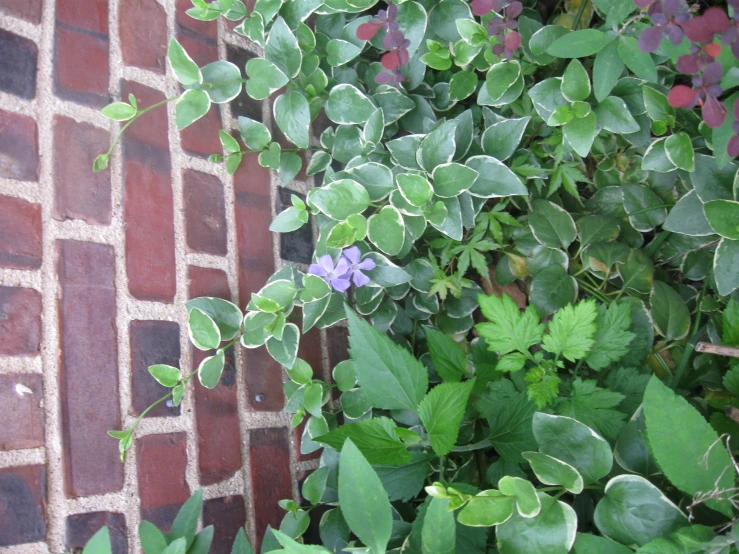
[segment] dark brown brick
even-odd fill
[[[153,146],[164,151],[169,151],[167,108],[163,106],[149,112],[126,131],[126,137],[135,139],[149,146]],[[144,108],[165,100],[164,94],[154,89],[135,82],[122,80],[121,85],[121,97],[127,99],[129,94],[134,94],[140,107]]]
[[[11,179],[27,181],[38,181],[38,135],[36,122],[33,118],[5,111],[0,111],[0,176]]]
[[[217,33],[217,21],[207,22],[199,21],[186,14],[186,11],[193,7],[191,0],[177,0],[176,5],[176,22],[179,30],[185,29],[197,35],[202,35],[210,38],[215,41]]]
[[[165,73],[165,61],[167,49],[167,35],[166,14],[164,8],[154,0],[127,0],[119,4],[119,28],[122,57],[125,65],[139,67],[161,73]]]
[[[180,367],[180,334],[179,325],[175,322],[163,321],[131,321],[130,326],[130,347],[132,390],[132,404],[134,415],[138,416],[149,406],[167,393],[168,389],[158,383],[148,371],[148,367],[157,364],[165,364],[176,367]],[[148,412],[147,417],[175,416],[180,414],[180,406],[172,406],[164,402],[158,405]]]
[[[242,466],[237,398],[236,375],[233,356],[233,348],[228,348],[226,356],[226,364],[220,382],[213,390],[196,384],[195,389],[195,410],[198,444],[200,484],[206,486],[223,481],[231,477]],[[230,300],[231,297],[225,273],[219,270],[199,268],[192,265],[189,269],[189,297],[211,296]],[[194,370],[205,357],[214,354],[192,348],[192,366]]]
[[[227,234],[223,185],[217,177],[192,170],[186,170],[183,174],[183,189],[186,229],[186,241],[190,250],[224,256],[227,252]]]
[[[290,472],[290,462],[287,429],[283,428],[255,429],[250,432],[249,462],[251,470],[252,504],[258,508],[255,512],[255,526],[257,534],[256,551],[260,548],[262,537],[268,524],[277,529],[285,512],[276,503],[282,499],[292,498],[292,480]]]
[[[186,434],[182,433],[150,435],[136,440],[138,484],[142,519],[152,522],[164,531],[168,531],[180,507],[191,496],[185,477],[187,458]]]
[[[221,130],[221,125],[220,112],[218,106],[212,106],[206,115],[185,129],[181,133],[181,144],[183,149],[190,154],[201,157],[206,157],[214,153],[222,153],[222,147],[219,138],[219,130]]]
[[[4,0],[0,5],[0,11],[8,14],[28,21],[34,23],[39,23],[41,19],[42,9],[42,0]]]
[[[304,461],[317,459],[321,457],[322,450],[317,450],[309,454],[301,454],[300,448],[303,434],[310,416],[307,416],[300,425],[292,430],[292,439],[295,446],[296,456],[297,461]]]
[[[244,376],[248,406],[251,411],[262,411],[279,412],[284,408],[285,400],[283,388],[282,366],[271,357],[264,346],[254,349],[242,350],[242,358],[244,366]]]
[[[55,61],[54,65],[55,79],[55,93],[62,98],[76,102],[97,106],[103,106],[109,102],[110,98],[108,91],[109,75],[109,43],[107,35],[95,35],[58,25],[55,34]]]
[[[35,97],[36,89],[36,78],[38,51],[36,44],[30,40],[0,29],[0,59],[4,60],[0,66],[0,90],[23,98],[31,99]]]
[[[66,518],[66,534],[65,541],[67,550],[73,553],[81,553],[88,540],[102,527],[107,526],[109,530],[112,549],[112,554],[127,554],[128,550],[127,541],[127,529],[124,515],[120,513],[104,512],[91,512],[71,515]]]
[[[80,2],[77,0],[57,0],[56,5],[56,21],[95,33],[108,34],[108,0],[88,0],[84,2]]]
[[[41,206],[21,199],[5,196],[0,196],[0,266],[21,269],[36,269],[41,266],[42,246]]]
[[[44,426],[42,376],[38,374],[27,374],[11,375],[0,375],[0,404],[4,412],[3,423],[0,427],[0,450],[8,450],[25,449],[39,447],[44,445]]]
[[[236,536],[240,528],[244,527],[246,523],[246,511],[244,497],[240,495],[205,500],[203,510],[203,526],[213,525],[215,532],[214,539],[211,547],[210,554],[230,554]]]
[[[57,244],[57,269],[60,286],[59,305],[60,364],[59,370],[62,438],[64,457],[65,489],[68,497],[95,495],[120,490],[123,485],[123,466],[120,462],[117,443],[106,434],[110,429],[121,429],[118,394],[115,277],[115,256],[112,246],[61,239]]]
[[[178,39],[185,50],[197,64],[201,67],[219,59],[216,40],[190,32],[185,29],[178,32]]]
[[[231,101],[231,109],[234,117],[241,116],[245,116],[258,121],[262,121],[262,102],[253,99],[247,95],[244,88],[238,97]],[[237,48],[229,47],[227,51],[227,60],[237,65],[242,72],[245,72],[246,63],[256,55],[245,50]]]
[[[280,255],[283,260],[305,264],[311,264],[314,249],[312,228],[310,224],[307,224],[294,231],[286,233],[280,233]],[[275,200],[276,204],[276,213],[280,213],[292,205],[291,196],[295,195],[305,202],[305,195],[294,192],[286,188],[280,188]]]
[[[41,294],[34,289],[15,287],[6,287],[0,286],[0,338],[0,355],[13,356],[26,356],[39,354],[41,339]]]
[[[172,303],[176,289],[173,210],[173,197],[167,152],[148,151],[149,160],[140,160],[132,154],[131,141],[126,141],[124,168],[124,210],[126,245],[126,263],[129,291],[137,299]],[[166,165],[161,161],[165,158]]]
[[[46,502],[46,468],[42,465],[29,466],[0,469],[0,513],[4,517],[0,517],[0,547],[29,543],[46,539],[46,520],[45,516]]]
[[[349,348],[348,337],[348,329],[344,327],[339,327],[335,326],[327,329],[327,342],[329,365],[331,371],[338,364],[343,361],[349,359],[348,346]]]
[[[108,225],[111,219],[111,193],[110,170],[95,173],[91,169],[95,158],[110,142],[110,133],[87,123],[81,123],[63,116],[55,116],[54,121],[54,184],[55,188],[53,216],[57,220],[74,219],[81,219],[91,224]]]

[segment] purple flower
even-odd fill
[[[376,267],[376,263],[371,259],[366,259],[360,262],[361,253],[358,247],[354,246],[344,250],[342,259],[346,259],[349,265],[349,271],[354,282],[357,287],[361,287],[366,285],[370,282],[370,278],[361,272],[374,269]]]
[[[321,277],[332,286],[334,290],[341,292],[345,291],[351,286],[349,268],[349,262],[343,255],[335,265],[335,267],[331,255],[327,254],[320,257],[317,264],[311,264],[307,273]]]

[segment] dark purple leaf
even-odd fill
[[[523,7],[522,3],[516,0],[507,6],[505,10],[505,14],[506,18],[510,19],[514,19],[518,17],[522,13]]]
[[[712,62],[704,67],[702,71],[704,85],[707,86],[715,85],[721,81],[723,74],[723,70],[722,65],[718,62]]]
[[[712,128],[717,128],[722,126],[727,116],[727,110],[723,103],[722,103],[712,96],[708,96],[703,104],[702,113],[703,119],[708,126]]]
[[[703,13],[703,19],[708,30],[713,33],[722,33],[730,26],[730,21],[727,15],[723,9],[716,7],[711,7]]]
[[[472,11],[474,15],[478,16],[482,16],[486,15],[493,10],[495,4],[494,0],[472,0],[471,5]]]
[[[710,42],[713,38],[713,32],[708,28],[704,19],[701,15],[686,22],[682,25],[683,30],[688,38],[693,42],[704,43]]]
[[[693,75],[699,72],[699,68],[698,63],[698,59],[697,55],[693,54],[687,54],[679,57],[677,64],[677,69],[682,73],[688,75]]]
[[[730,157],[735,157],[739,156],[739,136],[735,136],[730,139],[728,144],[727,151]]]
[[[671,106],[679,108],[684,107],[691,107],[695,104],[696,91],[693,89],[685,85],[677,85],[672,88],[668,96],[668,101]]]
[[[655,52],[659,47],[662,37],[662,28],[658,27],[648,27],[641,33],[638,40],[638,44],[641,51],[648,53]]]

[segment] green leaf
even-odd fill
[[[195,307],[210,317],[216,323],[221,335],[221,340],[227,341],[232,339],[237,335],[240,330],[243,316],[241,311],[235,304],[219,298],[211,297],[201,297],[186,301],[186,307],[189,313]]]
[[[331,39],[326,45],[327,63],[333,67],[338,67],[343,65],[356,58],[361,53],[362,49],[354,44],[340,39]]]
[[[347,308],[346,312],[349,325],[349,334],[350,354],[354,363],[359,383],[364,394],[373,406],[382,409],[404,409],[415,410],[423,398],[428,388],[428,373],[425,367],[406,350],[378,331]]]
[[[464,165],[454,163],[447,163],[438,165],[434,168],[432,176],[434,191],[438,197],[446,198],[455,197],[472,187],[478,176],[478,172]]]
[[[631,325],[631,304],[624,302],[612,302],[610,306],[598,305],[597,310],[596,326],[597,330],[594,336],[594,343],[585,360],[589,367],[597,371],[601,370],[624,357],[629,351],[629,346],[635,337],[634,333],[628,331]]]
[[[557,39],[550,45],[546,49],[546,53],[559,58],[581,58],[595,55],[616,37],[594,29],[585,29],[572,32],[564,35]]]
[[[327,117],[332,121],[339,124],[365,124],[376,109],[376,108],[370,100],[358,89],[354,86],[349,84],[341,84],[334,87],[330,93],[325,108]]]
[[[319,503],[325,490],[329,471],[329,467],[325,466],[317,469],[306,478],[302,487],[302,496],[312,504],[315,505]]]
[[[216,324],[211,317],[204,312],[197,308],[193,308],[189,313],[188,328],[190,340],[199,350],[210,350],[218,347],[221,341],[221,334]]]
[[[466,165],[478,172],[478,178],[468,192],[473,196],[484,198],[505,197],[519,195],[528,195],[528,190],[518,177],[502,162],[490,156],[473,156],[466,161]]]
[[[278,172],[280,184],[283,187],[291,183],[300,171],[303,161],[300,155],[295,152],[282,152],[280,156],[280,160]],[[304,217],[304,222],[307,222],[308,218],[308,213],[300,217]]]
[[[654,281],[650,298],[651,312],[656,330],[668,340],[679,340],[686,337],[690,329],[690,313],[682,297],[671,287],[662,281]]]
[[[286,233],[291,232],[300,228],[307,222],[308,216],[307,210],[300,210],[291,206],[279,213],[270,226],[268,230],[275,232]]]
[[[428,172],[432,172],[435,167],[442,164],[450,163],[455,153],[456,145],[455,133],[458,122],[454,120],[450,120],[441,124],[428,134],[421,142],[416,154],[418,164]]]
[[[422,549],[422,554],[455,554],[456,534],[455,521],[453,513],[448,509],[449,499],[443,498],[433,498],[427,508],[423,522],[421,537]]]
[[[180,509],[172,525],[169,537],[170,541],[175,541],[181,538],[185,540],[188,549],[193,543],[203,503],[203,490],[199,489],[186,501]],[[170,542],[171,549],[173,543]]]
[[[486,74],[486,87],[488,95],[492,101],[498,100],[514,85],[521,75],[521,67],[518,61],[513,60],[511,61],[505,61],[494,64]]]
[[[112,554],[112,547],[110,539],[110,532],[107,525],[97,531],[87,542],[81,554]]]
[[[638,132],[640,128],[638,124],[629,111],[623,99],[615,96],[609,96],[602,101],[595,109],[598,124],[607,130],[619,134],[626,134]]]
[[[572,383],[572,389],[569,397],[559,399],[555,409],[558,414],[575,419],[589,426],[611,441],[615,441],[624,425],[626,416],[616,409],[625,397],[620,393],[598,387],[595,380],[583,380],[576,378]]]
[[[283,74],[289,78],[295,78],[299,75],[302,59],[302,54],[296,38],[282,17],[278,17],[273,24],[264,49],[264,58],[276,66]]]
[[[518,147],[531,117],[525,117],[517,119],[506,119],[487,127],[481,138],[482,146],[485,153],[500,161],[504,161],[511,157]]]
[[[612,41],[607,45],[596,55],[593,67],[593,91],[598,103],[607,98],[616,85],[625,67],[618,53],[616,41]]]
[[[504,293],[500,298],[494,295],[489,296],[481,295],[478,298],[483,315],[488,319],[490,323],[482,323],[475,325],[478,332],[486,341],[490,350],[498,352],[502,355],[515,351],[527,352],[530,347],[541,342],[545,326],[539,323],[539,318],[531,305],[522,314],[511,297]]]
[[[232,153],[236,153],[240,151],[240,146],[238,142],[234,137],[222,130],[219,130],[219,138],[225,153],[227,154]]]
[[[458,521],[464,525],[474,527],[488,527],[503,523],[509,519],[514,513],[514,498],[506,495],[496,490],[487,490],[479,493],[471,499],[463,509],[459,512]]]
[[[616,239],[620,230],[617,220],[602,215],[582,216],[577,222],[577,227],[581,243],[586,245],[603,241],[611,241]]]
[[[597,314],[595,300],[585,300],[575,306],[569,305],[557,311],[549,325],[548,332],[543,338],[542,348],[556,356],[561,355],[568,360],[573,362],[582,358],[587,354],[594,343],[593,339],[596,329],[594,323]]]
[[[99,155],[94,159],[93,166],[93,171],[97,173],[103,171],[108,168],[109,164],[109,154],[104,153]]]
[[[516,503],[518,514],[525,518],[532,518],[539,514],[541,507],[541,502],[537,495],[536,490],[531,482],[522,478],[511,476],[504,476],[499,480],[498,485],[499,491],[508,496],[516,498]]]
[[[613,462],[613,457],[609,444],[589,427],[569,417],[551,415],[538,412],[533,416],[533,431],[540,451],[569,464],[579,471],[583,478],[584,483],[588,484],[599,480],[610,472]]]
[[[313,439],[317,442],[324,443],[338,451],[341,450],[346,439],[351,439],[353,443],[362,453],[370,464],[389,465],[403,465],[411,462],[411,455],[396,432],[397,426],[392,420],[386,417],[374,417],[374,418],[362,420],[356,423],[342,425],[328,433]]]
[[[414,206],[421,207],[425,206],[433,197],[434,191],[428,180],[424,176],[408,173],[401,173],[396,176],[396,181],[400,192],[405,200]]]
[[[568,464],[551,456],[537,452],[525,452],[521,455],[530,463],[532,469],[539,481],[546,485],[562,486],[571,493],[578,494],[582,492],[584,484],[582,477],[576,469]]]
[[[326,215],[333,219],[340,221],[346,220],[350,215],[362,213],[369,207],[370,199],[367,190],[353,179],[341,179],[312,190],[309,197],[311,202]]]
[[[594,520],[597,527],[604,535],[623,544],[641,546],[660,536],[668,534],[687,524],[688,520],[679,509],[656,487],[641,476],[633,475],[620,475],[610,480],[605,489],[605,496],[597,504],[594,515]]]
[[[487,419],[490,429],[490,440],[496,450],[505,460],[515,463],[523,461],[522,452],[535,449],[537,444],[532,431],[532,419],[536,409],[535,404],[527,398],[527,394],[518,392],[509,381],[502,381],[512,389],[501,393],[490,390],[481,396],[480,400],[476,403],[477,410]]]
[[[694,189],[680,199],[672,208],[669,214],[663,224],[663,229],[669,231],[692,236],[705,236],[713,234],[713,230],[710,226],[705,215],[703,208],[703,204],[698,197]]]
[[[223,103],[231,101],[241,93],[242,87],[242,77],[240,69],[232,63],[222,60],[210,63],[202,68],[203,84],[208,86],[205,90],[213,103]]]
[[[597,127],[597,116],[592,112],[585,117],[581,118],[576,118],[563,126],[564,137],[576,153],[582,157],[586,157],[589,153],[595,138],[598,132]]]
[[[212,389],[218,384],[225,365],[225,355],[223,350],[221,350],[214,356],[208,357],[203,360],[199,366],[198,371],[198,377],[202,385],[208,388]]]
[[[300,332],[297,326],[292,323],[287,323],[284,328],[282,339],[278,340],[274,337],[269,338],[266,343],[267,349],[271,356],[279,363],[288,369],[292,368],[295,362],[299,345]]]
[[[739,346],[739,302],[732,298],[728,302],[722,314],[722,344],[729,346]]]
[[[531,281],[529,300],[534,307],[538,315],[542,318],[576,301],[578,288],[575,280],[562,266],[554,265],[540,270]]]
[[[639,48],[637,39],[632,37],[620,37],[618,40],[618,53],[621,59],[628,69],[633,72],[636,76],[647,81],[655,83],[658,81],[658,77],[656,67],[654,62],[649,53],[642,52]]]
[[[271,548],[265,551],[266,536],[262,546],[262,552],[277,552],[287,554],[331,554],[331,551],[321,546],[306,545],[301,543],[299,543],[286,534],[280,531],[272,530],[272,532],[283,549],[278,551]]]
[[[209,111],[211,103],[209,96],[205,92],[198,90],[192,89],[185,92],[176,102],[175,106],[176,124],[179,131],[184,129],[205,115]]]
[[[648,444],[656,462],[673,485],[686,494],[705,493],[714,489],[727,489],[734,486],[734,475],[725,469],[732,463],[723,444],[719,442],[717,433],[696,409],[666,386],[654,375],[645,391],[643,408],[646,420]],[[732,508],[728,502],[713,499],[706,502],[708,506],[731,518]]]
[[[231,554],[254,554],[253,550],[250,544],[243,527],[240,527],[236,536],[231,552]],[[146,554],[151,554],[147,552]]]
[[[579,61],[576,59],[571,61],[565,70],[562,79],[562,94],[564,98],[571,102],[586,100],[590,96],[591,90],[591,85],[589,76],[585,69]]]
[[[571,216],[567,211],[553,203],[545,200],[534,200],[532,203],[532,210],[529,215],[529,221],[533,235],[540,243],[553,248],[562,248],[566,249],[575,239],[577,235],[577,230],[574,221]]]
[[[161,554],[167,547],[167,541],[165,536],[153,523],[146,521],[141,521],[139,528],[139,539],[143,550],[145,554]]]
[[[260,151],[266,148],[271,140],[271,134],[268,128],[260,122],[256,121],[244,116],[238,116],[238,122],[239,128],[242,139],[249,149],[255,151]]]
[[[719,243],[715,254],[713,271],[717,286],[717,290],[720,295],[724,296],[729,294],[739,287],[739,278],[736,272],[739,262],[739,240],[730,240],[725,238]]]
[[[380,480],[370,465],[350,439],[345,441],[339,460],[338,495],[341,512],[352,531],[374,554],[384,554],[392,532],[392,516],[390,503]]]
[[[106,117],[115,121],[126,121],[132,118],[137,112],[136,108],[124,102],[115,102],[104,107],[100,112]]]
[[[629,216],[629,221],[635,229],[642,232],[646,232],[650,231],[665,221],[667,213],[664,203],[656,193],[646,186],[629,183],[625,183],[622,188],[624,203],[624,207]]]
[[[197,534],[191,547],[187,550],[187,554],[207,554],[210,550],[214,534],[214,525],[209,525]]]
[[[577,517],[574,510],[570,506],[543,493],[537,493],[541,504],[541,510],[535,518],[525,518],[516,513],[505,522],[497,526],[496,531],[497,546],[500,554],[567,554],[571,549],[575,541],[577,526]]]
[[[704,213],[709,224],[713,231],[725,238],[733,240],[739,239],[739,202],[728,200],[712,200],[703,204]]]
[[[550,78],[542,81],[533,86],[528,92],[531,99],[537,112],[541,118],[547,121],[558,108],[564,106],[570,107],[570,103],[562,96],[561,89],[561,79],[555,78]]]
[[[472,95],[475,91],[478,83],[478,78],[475,72],[471,71],[461,71],[454,74],[449,83],[450,100],[455,101],[461,101]]]
[[[461,383],[445,383],[438,385],[432,389],[418,406],[418,412],[429,436],[435,453],[440,456],[444,456],[449,453],[455,444],[471,391],[475,381],[474,379]]]
[[[199,84],[203,82],[203,77],[198,66],[187,53],[177,40],[174,38],[170,41],[167,55],[172,68],[178,81],[186,87]]]
[[[300,148],[308,148],[309,144],[310,110],[307,100],[300,92],[292,91],[278,97],[274,104],[274,114],[277,125],[291,142]]]
[[[674,124],[675,116],[675,108],[670,106],[666,95],[649,86],[643,86],[643,97],[647,115],[653,122],[657,122],[661,121],[671,126]]]
[[[377,213],[371,216],[368,220],[367,236],[372,243],[383,252],[388,255],[393,256],[397,255],[402,249],[405,241],[403,217],[395,207],[391,206],[385,206]]]
[[[694,171],[695,167],[694,158],[694,149],[690,138],[686,132],[679,132],[668,137],[665,143],[665,149],[667,156],[670,160],[677,168],[690,172]]]
[[[246,90],[249,96],[256,100],[263,100],[267,98],[274,92],[286,85],[290,80],[282,71],[278,65],[274,64],[266,59],[257,57],[251,59],[247,62],[245,70],[249,78],[246,84]]]
[[[431,327],[427,327],[425,330],[430,354],[434,369],[442,378],[445,382],[460,382],[465,373],[465,369],[467,365],[467,359],[465,354],[460,346],[455,340],[441,332]]]
[[[606,538],[585,533],[577,533],[577,538],[573,547],[572,554],[632,554],[633,551],[620,544]],[[630,4],[632,0],[628,0]]]
[[[398,500],[407,501],[417,496],[424,484],[429,471],[429,462],[432,457],[419,451],[415,451],[411,453],[412,455],[412,461],[407,464],[399,466],[393,465],[374,465],[373,468],[382,482],[391,502]]]
[[[674,171],[676,167],[667,156],[666,149],[666,138],[656,139],[647,149],[642,160],[642,170],[651,170],[662,173]]]
[[[682,528],[667,536],[657,538],[638,550],[639,554],[689,554],[702,551],[704,552],[708,551],[715,546],[720,553],[722,547],[714,542],[712,542],[716,535],[710,527],[699,525],[693,525]]]
[[[644,294],[649,293],[652,289],[653,278],[655,269],[651,260],[641,249],[632,249],[630,254],[625,263],[617,265],[618,270],[623,282],[623,289],[631,289]]]
[[[180,382],[182,375],[178,368],[164,364],[156,364],[158,365],[153,365],[148,368],[149,373],[163,386],[170,388],[174,387]]]

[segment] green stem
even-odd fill
[[[572,29],[577,30],[584,12],[585,8],[590,2],[590,0],[582,0],[574,21]]]
[[[439,460],[439,481],[444,484],[445,476],[445,460],[446,462],[445,456],[441,456]]]
[[[140,117],[150,111],[161,106],[166,104],[171,101],[178,99],[180,95],[168,98],[152,105],[138,112],[129,120],[126,123],[121,129],[114,139],[107,153],[108,157],[110,155],[123,134],[129,126],[130,126]]]
[[[647,252],[650,258],[652,258],[661,245],[667,240],[672,233],[668,231],[662,231],[649,246]]]

